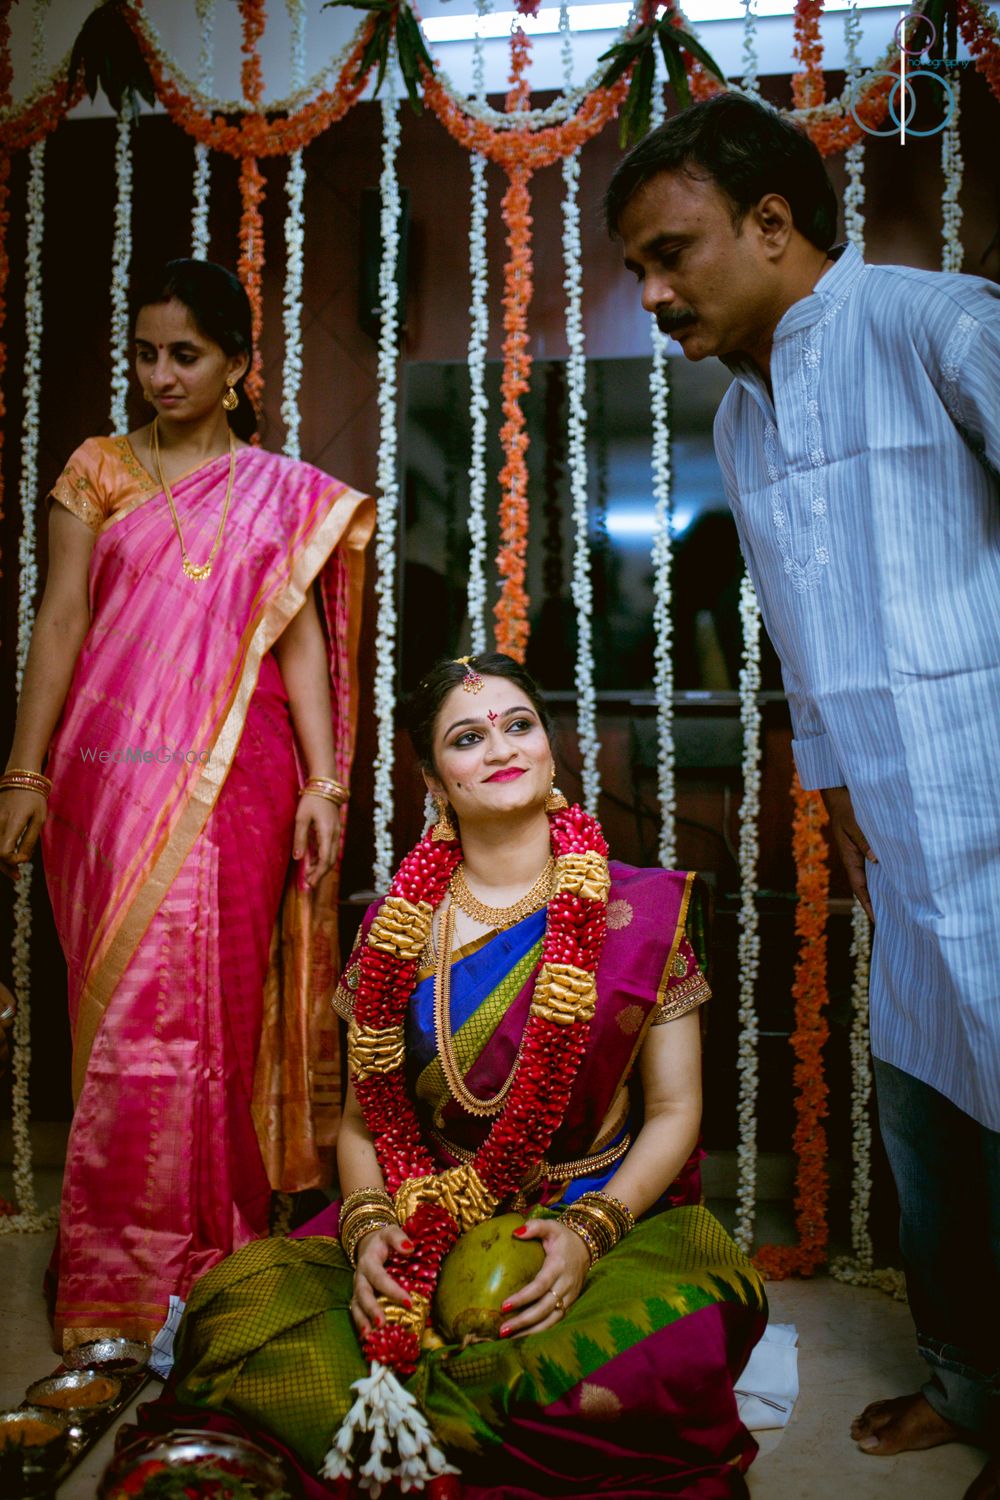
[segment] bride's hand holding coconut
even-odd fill
[[[405,1231],[398,1225],[388,1225],[371,1231],[360,1242],[357,1253],[357,1265],[350,1311],[359,1335],[364,1335],[373,1326],[381,1324],[384,1320],[378,1301],[380,1295],[400,1305],[409,1308],[411,1304],[408,1294],[385,1270],[385,1264],[391,1254],[410,1255],[414,1248]]]
[[[501,1310],[504,1317],[498,1336],[504,1338],[539,1332],[552,1326],[562,1318],[568,1308],[580,1295],[591,1264],[590,1254],[582,1239],[570,1228],[554,1219],[528,1219],[522,1228],[513,1231],[522,1244],[532,1240],[542,1246],[545,1260],[535,1277],[505,1301]]]
[[[433,1310],[435,1330],[448,1343],[466,1344],[546,1328],[558,1321],[568,1305],[578,1296],[590,1264],[589,1253],[577,1234],[551,1219],[526,1219],[513,1211],[486,1220],[462,1235],[442,1264]]]

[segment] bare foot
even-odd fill
[[[851,1435],[863,1451],[878,1456],[891,1456],[904,1451],[925,1449],[960,1439],[963,1435],[961,1429],[938,1414],[922,1394],[918,1393],[871,1403],[851,1425]]]
[[[965,1493],[964,1500],[1000,1500],[1000,1458],[995,1458],[989,1461]]]

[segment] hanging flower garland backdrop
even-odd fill
[[[470,611],[475,649],[485,646],[485,474],[486,162],[494,162],[508,179],[502,207],[508,249],[503,282],[503,468],[498,478],[501,529],[494,636],[498,646],[523,659],[528,636],[526,431],[521,403],[531,375],[532,175],[560,160],[565,165],[564,245],[571,394],[570,450],[577,538],[573,591],[583,622],[577,670],[588,804],[599,796],[592,662],[586,636],[590,610],[583,389],[584,355],[579,278],[578,155],[581,146],[618,116],[623,140],[640,136],[661,110],[660,54],[676,99],[702,98],[727,86],[674,0],[643,0],[588,80],[564,90],[545,110],[530,107],[530,39],[517,24],[511,36],[510,90],[503,111],[487,104],[481,79],[471,100],[457,90],[423,41],[416,8],[403,0],[363,8],[357,29],[340,54],[303,82],[302,0],[286,0],[293,31],[292,93],[285,100],[265,100],[260,50],[268,18],[264,0],[238,0],[242,37],[241,100],[211,97],[213,0],[195,0],[201,43],[197,82],[187,78],[166,49],[141,0],[107,0],[89,15],[76,51],[16,105],[10,103],[9,45],[11,0],[0,0],[0,375],[7,355],[2,336],[7,265],[8,187],[11,154],[38,147],[90,86],[103,86],[120,117],[116,154],[117,201],[112,278],[115,424],[123,424],[123,322],[130,256],[131,124],[137,98],[156,99],[195,145],[193,245],[206,250],[211,152],[236,158],[240,183],[239,271],[251,300],[258,353],[246,387],[258,405],[264,386],[259,354],[264,266],[262,159],[288,156],[283,410],[289,452],[298,449],[297,399],[301,370],[301,255],[305,229],[302,150],[354,107],[373,75],[399,75],[411,99],[425,104],[472,158],[470,373],[473,415]],[[822,1028],[825,1005],[826,846],[817,799],[796,787],[795,843],[802,948],[795,986],[799,1245],[790,1253],[764,1252],[762,1261],[772,1273],[813,1267],[826,1253],[826,1208]],[[377,649],[376,886],[385,890],[394,859],[391,838],[395,653],[396,403],[397,105],[390,91],[384,103],[382,329],[379,356],[381,414]],[[791,113],[825,154],[848,151],[847,223],[852,239],[862,240],[864,123],[877,130],[887,115],[900,49],[895,39],[869,70],[858,64],[859,17],[853,4],[848,12],[848,76],[841,95],[827,100],[820,26],[823,0],[797,0],[794,23],[796,63]],[[755,986],[759,955],[756,906],[760,739],[758,617],[751,591],[743,590],[746,665],[741,695],[745,743],[741,837],[739,1239],[752,1241],[756,1158],[757,1031]],[[855,925],[854,1245],[856,1261],[867,1271],[867,1077],[861,1060],[867,959],[866,935]],[[670,457],[666,354],[654,339],[654,483],[659,531],[657,611],[662,637],[669,640]],[[1000,102],[1000,28],[984,0],[955,0],[956,24],[978,71]],[[663,857],[673,859],[672,675],[662,650],[656,674]],[[942,137],[944,264],[959,265],[961,156],[957,112]],[[753,0],[745,6],[744,87],[758,88]],[[16,1148],[19,1206],[34,1211],[27,1144]],[[21,601],[34,590],[34,535],[24,528]],[[15,956],[15,984],[27,997],[27,953],[22,941]],[[115,77],[109,58],[127,54],[132,71]],[[22,478],[33,463],[29,425],[22,455]],[[521,13],[536,13],[541,0],[518,0]],[[27,1130],[26,1071],[20,1119]],[[105,45],[114,34],[129,47]]]

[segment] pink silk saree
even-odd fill
[[[289,863],[300,770],[287,697],[272,647],[317,580],[328,637],[338,777],[349,777],[356,713],[356,653],[364,549],[374,524],[372,502],[310,466],[248,447],[237,454],[234,495],[221,550],[206,581],[187,579],[166,501],[152,480],[135,487],[135,457],[122,448],[121,484],[130,498],[100,523],[90,569],[91,622],[47,763],[54,785],[43,842],[46,877],[68,969],[75,1109],[68,1148],[58,1246],[53,1262],[56,1337],[67,1347],[108,1328],[147,1338],[163,1323],[171,1293],[183,1298],[198,1275],[267,1228],[271,1189],[311,1186],[323,1178],[339,1110],[339,1068],[328,1002],[337,970],[335,877],[310,895]],[[223,456],[179,481],[173,491],[190,557],[209,556],[223,502],[229,466]],[[115,477],[114,459],[103,455],[102,482]]]

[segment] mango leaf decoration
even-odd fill
[[[632,70],[630,85],[620,116],[619,139],[623,149],[641,139],[649,131],[652,115],[652,99],[656,76],[655,47],[659,45],[678,104],[683,108],[692,102],[683,55],[686,51],[724,84],[726,80],[718,64],[690,31],[675,24],[673,7],[669,6],[659,20],[649,20],[636,31],[601,55],[599,60],[609,62],[601,81],[601,87],[609,88],[628,70]]]
[[[423,67],[433,71],[434,63],[427,49],[419,24],[408,5],[397,0],[325,0],[322,9],[346,6],[370,12],[373,17],[373,28],[355,76],[357,82],[376,64],[378,69],[374,89],[375,96],[379,93],[387,68],[392,37],[395,32],[400,69],[411,105],[418,114],[422,109],[421,88]]]
[[[140,96],[151,105],[155,103],[155,90],[153,80],[138,43],[124,13],[122,0],[105,0],[86,19],[74,43],[69,64],[69,86],[71,95],[82,69],[85,88],[92,101],[99,87],[103,90],[116,114],[127,113],[133,120],[138,117]]]

